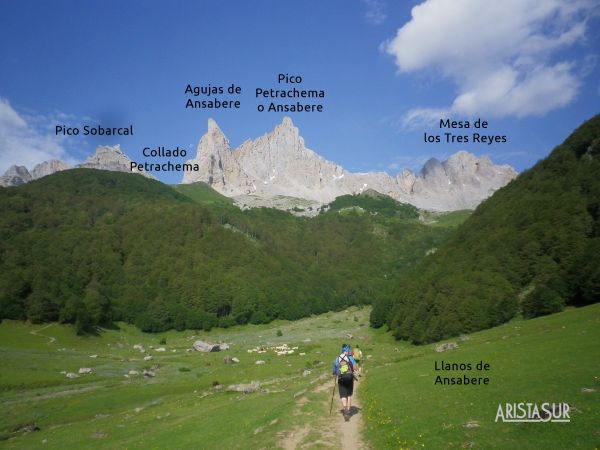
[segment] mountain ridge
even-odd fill
[[[96,148],[95,153],[86,158],[86,160],[80,164],[73,166],[63,161],[55,159],[48,160],[38,164],[30,171],[24,166],[12,165],[0,178],[0,186],[7,187],[18,186],[29,182],[61,171],[79,168],[86,168],[131,173],[137,173],[148,178],[155,179],[155,177],[146,172],[136,172],[130,170],[131,159],[126,156],[121,149],[119,144],[112,146],[101,145]]]
[[[249,139],[234,149],[214,119],[208,119],[207,132],[200,138],[195,158],[186,162],[200,170],[183,173],[182,184],[204,182],[219,193],[234,199],[241,209],[264,206],[287,210],[293,207],[309,205],[311,211],[316,212],[339,196],[360,194],[368,188],[422,209],[434,211],[449,211],[475,208],[481,201],[516,177],[517,173],[508,165],[494,165],[489,158],[476,156],[465,151],[460,151],[441,162],[434,158],[429,158],[418,175],[405,168],[394,176],[384,172],[351,172],[334,162],[328,160],[306,146],[302,136],[288,116],[271,131],[253,140]],[[94,154],[75,167],[99,169],[131,173],[131,159],[124,154],[119,145],[112,146],[98,146]],[[25,166],[12,166],[0,179],[0,186],[16,186],[56,172],[74,168],[68,164],[55,159],[38,164],[30,173]],[[154,179],[147,171],[133,172]]]
[[[229,141],[213,119],[209,119],[207,133],[199,140],[196,157],[186,162],[200,166],[199,172],[186,172],[181,180],[183,184],[199,181],[205,182],[222,194],[233,198],[248,196],[271,198],[278,196],[295,197],[314,201],[321,204],[329,203],[341,195],[357,194],[366,189],[372,189],[387,195],[399,201],[425,209],[445,211],[474,208],[484,199],[516,177],[517,173],[509,165],[495,166],[487,156],[479,158],[465,151],[460,151],[452,155],[443,163],[431,157],[418,175],[405,168],[394,177],[385,172],[350,172],[334,162],[327,160],[306,146],[304,140],[290,118],[286,117],[271,131],[253,140],[247,140],[235,149],[231,148]]]

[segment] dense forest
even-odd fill
[[[427,226],[405,215],[413,209],[387,198],[369,198],[366,211],[330,211],[313,218],[303,218],[273,209],[239,210],[226,199],[202,184],[172,187],[136,175],[87,169],[77,169],[57,173],[18,187],[0,189],[0,317],[38,322],[57,321],[76,324],[79,332],[93,331],[97,326],[109,326],[119,320],[134,323],[145,331],[157,331],[173,328],[204,329],[235,324],[267,322],[276,318],[292,319],[358,304],[366,304],[388,296],[393,277],[403,268],[413,263],[449,235],[450,228]],[[344,205],[351,205],[353,199],[344,199]]]
[[[374,326],[388,325],[398,338],[425,343],[498,325],[521,313],[526,317],[534,317],[560,311],[566,305],[583,305],[600,301],[600,115],[585,123],[548,156],[482,203],[474,212],[438,250],[403,272],[398,279],[392,295],[376,300],[370,320]]]

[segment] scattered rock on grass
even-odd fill
[[[93,369],[84,367],[83,368],[79,368],[78,374],[91,374]]]
[[[148,378],[153,377],[155,377],[155,372],[152,372],[154,371],[144,369],[142,373],[144,377]]]
[[[160,348],[156,348],[155,351],[158,352],[164,352],[167,350],[163,347],[158,347]]]
[[[581,392],[584,393],[591,393],[596,391],[596,389],[592,388],[587,388],[585,387],[581,389]]]
[[[257,381],[252,381],[251,383],[245,384],[240,384],[230,385],[227,387],[227,391],[232,392],[252,393],[257,391],[260,387],[260,383]]]
[[[153,359],[154,358],[150,355],[145,356],[144,359],[143,357],[144,361],[149,361]]]
[[[193,347],[196,351],[205,352],[216,352],[221,350],[221,348],[219,344],[213,344],[209,343],[199,340],[198,340],[193,343]]]
[[[37,423],[33,422],[30,423],[20,424],[14,427],[9,431],[12,433],[28,433],[41,430]]]
[[[300,396],[304,395],[307,391],[306,389],[302,389],[304,390],[299,391],[294,394],[294,398],[300,397]]]
[[[436,346],[435,351],[439,353],[451,350],[458,348],[458,345],[454,342],[451,342],[442,344]]]
[[[463,427],[468,428],[475,428],[480,427],[480,425],[478,421],[474,421],[474,420],[472,421],[468,421],[467,423],[463,424]]]
[[[304,370],[302,374],[303,376],[307,376],[311,374],[312,372],[310,370],[306,369],[307,370]]]
[[[257,365],[261,365],[265,364],[265,361],[261,360],[258,360],[254,363]]]
[[[66,372],[66,377],[72,379],[77,378],[80,376],[77,374],[72,372],[68,372],[67,374]]]

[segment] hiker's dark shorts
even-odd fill
[[[347,373],[338,377],[339,394],[340,398],[348,397],[353,395],[353,387],[354,379],[351,373]]]

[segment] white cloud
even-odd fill
[[[408,73],[433,68],[456,85],[457,94],[451,106],[443,108],[418,108],[407,113],[404,120],[409,124],[433,111],[445,111],[462,116],[483,115],[494,117],[540,115],[570,103],[578,93],[584,72],[578,69],[574,61],[556,60],[556,53],[584,40],[589,21],[599,14],[600,7],[596,0],[427,0],[412,9],[412,18],[398,30],[396,36],[382,45],[382,49],[394,57],[400,73]]]
[[[54,124],[69,123],[74,117],[59,113],[51,115],[41,115],[30,113],[20,114],[10,105],[9,101],[0,97],[0,176],[12,165],[24,165],[30,170],[38,163],[51,159],[59,159],[71,163],[75,162],[69,155],[62,137],[54,135]]]
[[[366,5],[367,9],[365,13],[365,17],[368,22],[372,24],[377,25],[381,24],[387,18],[387,14],[384,12],[385,8],[384,2],[380,0],[362,0],[365,5]]]
[[[399,121],[400,129],[409,130],[419,130],[427,127],[433,124],[438,123],[440,118],[444,118],[449,116],[449,112],[447,109],[425,108],[415,108],[408,111]]]

